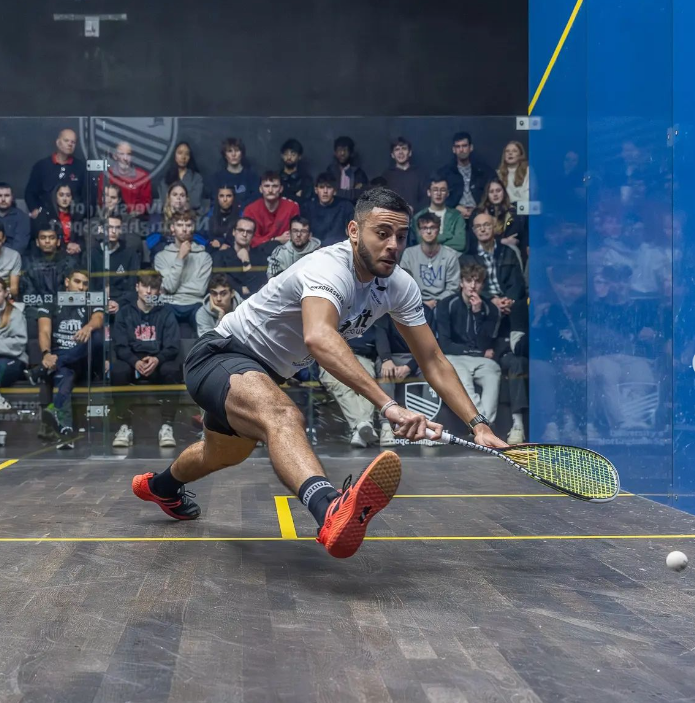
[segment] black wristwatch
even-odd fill
[[[468,423],[469,429],[472,431],[475,426],[482,423],[489,426],[490,424],[487,418],[483,414],[478,414]]]

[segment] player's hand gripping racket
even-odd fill
[[[555,490],[577,499],[593,502],[607,502],[613,500],[620,490],[620,482],[618,473],[610,461],[601,455],[590,450],[577,447],[545,444],[524,444],[498,450],[456,437],[444,431],[441,438],[437,443],[463,446],[498,457],[528,476]],[[433,430],[427,429],[428,438],[434,436]]]

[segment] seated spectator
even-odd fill
[[[177,144],[171,161],[159,186],[158,191],[160,201],[164,202],[167,198],[169,187],[173,184],[178,182],[183,184],[187,191],[190,209],[197,213],[201,206],[204,182],[198,168],[190,146],[187,142],[182,141]]]
[[[9,292],[14,299],[17,299],[19,294],[19,286],[22,263],[19,253],[6,246],[6,239],[2,221],[0,221],[0,280],[6,282]]]
[[[209,191],[215,194],[221,186],[233,186],[235,199],[240,209],[243,210],[248,204],[257,199],[260,183],[258,176],[249,168],[244,165],[245,153],[245,146],[242,140],[237,138],[227,138],[222,142],[221,154],[225,161],[225,168],[214,173],[211,177]]]
[[[289,224],[291,219],[299,215],[299,207],[297,203],[282,196],[283,189],[279,174],[268,170],[261,178],[260,192],[262,197],[244,208],[243,215],[252,219],[256,222],[256,230],[251,244],[252,248],[272,242],[276,244],[283,244],[289,241]]]
[[[528,254],[528,237],[527,226],[528,218],[517,214],[516,208],[511,202],[505,187],[500,178],[493,178],[486,186],[485,193],[478,210],[486,212],[494,217],[494,228],[496,240],[504,245],[510,246],[519,252],[521,258],[525,261]]]
[[[256,224],[251,218],[243,217],[237,221],[233,231],[234,241],[233,247],[221,248],[214,252],[214,272],[228,273],[235,289],[245,298],[259,290],[267,283],[266,269],[269,252],[269,245],[264,245],[251,249],[250,243],[254,235]]]
[[[132,294],[136,272],[140,269],[140,258],[136,251],[128,247],[123,238],[121,215],[113,214],[106,221],[106,233],[94,241],[89,250],[84,252],[82,259],[82,268],[88,270],[97,281],[92,290],[102,290],[106,293],[108,302],[106,311],[110,314],[116,314],[128,295]]]
[[[91,221],[92,229],[96,226],[98,236],[103,236],[104,224],[110,215],[117,215],[122,219],[121,236],[127,246],[136,251],[141,258],[143,251],[143,240],[147,233],[147,226],[138,218],[129,214],[128,209],[123,200],[121,190],[118,186],[111,184],[104,187],[103,200],[103,205],[99,210],[101,218]]]
[[[112,338],[116,358],[111,362],[110,372],[112,385],[121,386],[130,384],[137,380],[150,383],[170,385],[182,383],[183,377],[182,365],[177,359],[179,350],[180,334],[176,319],[169,305],[159,303],[159,295],[163,278],[157,273],[139,273],[135,287],[137,299],[127,298],[118,312],[112,330]],[[113,393],[115,417],[121,424],[112,443],[112,447],[130,447],[133,443],[131,400],[126,393]],[[177,407],[177,394],[163,396],[161,406],[161,427],[158,434],[159,446],[163,448],[176,446],[173,428]]]
[[[334,142],[334,159],[326,170],[332,177],[338,188],[337,195],[350,201],[353,205],[364,189],[368,187],[369,179],[363,170],[356,165],[355,148],[354,141],[349,137],[343,136],[337,138]]]
[[[155,256],[154,267],[163,277],[162,289],[170,298],[172,302],[171,307],[178,322],[186,322],[195,330],[195,315],[205,296],[212,269],[212,259],[203,246],[193,241],[194,217],[191,211],[172,215],[171,232],[174,240]]]
[[[471,162],[471,157],[474,147],[471,135],[466,132],[457,132],[453,138],[453,147],[454,159],[450,164],[441,168],[438,175],[447,181],[449,193],[446,203],[447,207],[456,208],[467,221],[481,199],[486,184],[494,176],[494,172],[484,164]]]
[[[418,377],[422,375],[417,362],[411,352],[405,340],[399,332],[390,315],[386,314],[374,324],[378,357],[376,369],[382,388],[390,397],[394,398],[396,393],[395,383],[404,379]],[[381,426],[379,446],[393,446],[397,444],[391,425],[387,422],[383,422]],[[434,311],[427,305],[424,310],[426,322],[432,327],[434,322]]]
[[[436,176],[430,182],[427,194],[429,201],[429,206],[416,213],[411,221],[411,235],[408,240],[412,246],[420,242],[417,227],[417,221],[420,216],[428,212],[437,216],[441,222],[438,242],[451,248],[458,252],[462,253],[466,251],[467,239],[466,222],[458,210],[446,206],[446,201],[449,194],[447,181]]]
[[[10,291],[4,279],[0,279],[0,387],[7,388],[13,385],[22,378],[28,361],[27,351],[27,325],[22,304],[13,303],[9,296]],[[0,394],[0,410],[11,410],[11,404]]]
[[[0,182],[0,224],[5,234],[7,246],[16,251],[22,256],[27,250],[30,244],[31,239],[30,230],[30,219],[27,214],[18,208],[15,204],[12,188],[8,183]]]
[[[437,328],[440,347],[456,371],[463,385],[477,409],[492,423],[496,419],[501,375],[500,365],[494,360],[494,339],[499,321],[499,313],[496,307],[481,295],[486,274],[485,268],[476,264],[464,265],[461,272],[460,293],[443,300],[437,306]]]
[[[196,314],[197,333],[199,337],[216,328],[224,316],[235,309],[242,302],[242,298],[232,287],[229,277],[222,273],[212,273],[208,288],[208,293]]]
[[[233,188],[229,186],[223,186],[217,189],[214,202],[203,226],[203,231],[208,241],[209,250],[223,250],[232,246],[234,242],[233,233],[235,223],[239,216],[238,209],[235,205]]]
[[[529,165],[523,145],[517,141],[510,141],[505,147],[497,174],[506,188],[512,203],[529,202]]]
[[[304,169],[301,162],[303,154],[303,146],[297,139],[288,139],[281,147],[282,170],[281,168],[280,175],[284,196],[300,204],[312,197],[313,193],[313,181],[311,177]]]
[[[88,366],[87,361],[92,340],[92,359],[98,359],[100,355],[98,349],[103,343],[101,332],[103,325],[103,307],[94,306],[90,312],[86,306],[76,305],[61,305],[56,302],[39,308],[38,338],[42,357],[41,365],[32,370],[30,377],[34,383],[42,380],[57,389],[52,403],[43,411],[43,421],[52,426],[58,434],[70,437],[73,433],[72,391],[77,380],[85,376]],[[65,277],[64,286],[68,293],[87,292],[89,285],[88,272],[74,269]],[[74,448],[74,443],[69,439],[60,448]]]
[[[40,213],[38,220],[40,228],[51,227],[56,230],[61,238],[64,251],[69,255],[77,256],[81,253],[84,242],[84,219],[73,202],[73,195],[69,186],[64,184],[57,186],[52,196],[51,203]]]
[[[324,247],[343,241],[347,238],[347,226],[354,216],[354,206],[349,201],[336,196],[336,182],[330,173],[321,173],[317,178],[314,190],[317,198],[304,203],[302,207],[302,215],[310,221],[312,235],[321,241]]]
[[[87,183],[87,174],[85,162],[75,157],[74,154],[77,143],[77,134],[71,129],[64,129],[59,133],[56,143],[56,150],[52,155],[40,160],[34,164],[25,191],[25,200],[31,219],[36,219],[41,211],[49,207],[51,203],[51,197],[57,186],[65,183],[71,188],[75,201],[81,203],[85,202]]]
[[[269,279],[280,274],[301,258],[321,247],[321,241],[312,237],[309,221],[305,218],[297,216],[290,221],[290,241],[275,248],[268,259],[268,266],[267,275]]]
[[[153,200],[150,174],[143,169],[132,165],[132,146],[127,142],[123,141],[118,143],[113,153],[114,161],[105,175],[100,175],[98,185],[99,203],[103,202],[103,194],[105,185],[112,184],[119,187],[128,212],[139,217],[147,216],[150,212]]]
[[[414,212],[425,202],[425,179],[421,171],[411,164],[412,152],[412,144],[405,138],[400,136],[391,143],[391,157],[394,163],[383,175],[385,186],[399,194],[409,203]]]
[[[350,443],[352,447],[363,448],[379,442],[379,437],[375,430],[373,422],[375,408],[369,401],[341,382],[320,366],[319,381],[331,394],[337,402],[348,425],[350,433]],[[376,378],[376,361],[377,357],[375,332],[374,327],[370,327],[361,336],[351,338],[348,343],[356,358],[365,370],[372,378]]]
[[[463,255],[459,260],[462,267],[467,264],[474,263],[484,266],[487,272],[484,293],[499,310],[502,316],[508,316],[516,300],[525,304],[525,283],[520,263],[516,253],[509,247],[496,241],[494,232],[495,222],[490,214],[484,212],[476,215],[473,219],[473,231],[478,241],[475,253]]]
[[[437,239],[439,235],[440,221],[437,216],[428,212],[418,217],[417,224],[421,244],[407,248],[403,253],[400,266],[414,278],[421,292],[424,305],[432,309],[436,307],[438,301],[453,294],[460,288],[460,268],[458,260],[459,254],[452,249],[438,243]]]

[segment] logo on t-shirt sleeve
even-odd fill
[[[331,286],[324,284],[319,285],[313,285],[309,286],[309,289],[314,291],[319,290],[327,292],[334,296],[341,304],[344,304],[345,300],[344,296],[341,293]]]

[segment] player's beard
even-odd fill
[[[366,247],[361,237],[359,237],[357,243],[357,253],[359,256],[363,265],[371,275],[381,278],[387,278],[392,274],[395,269],[394,265],[389,273],[385,273],[378,268],[378,264]]]

